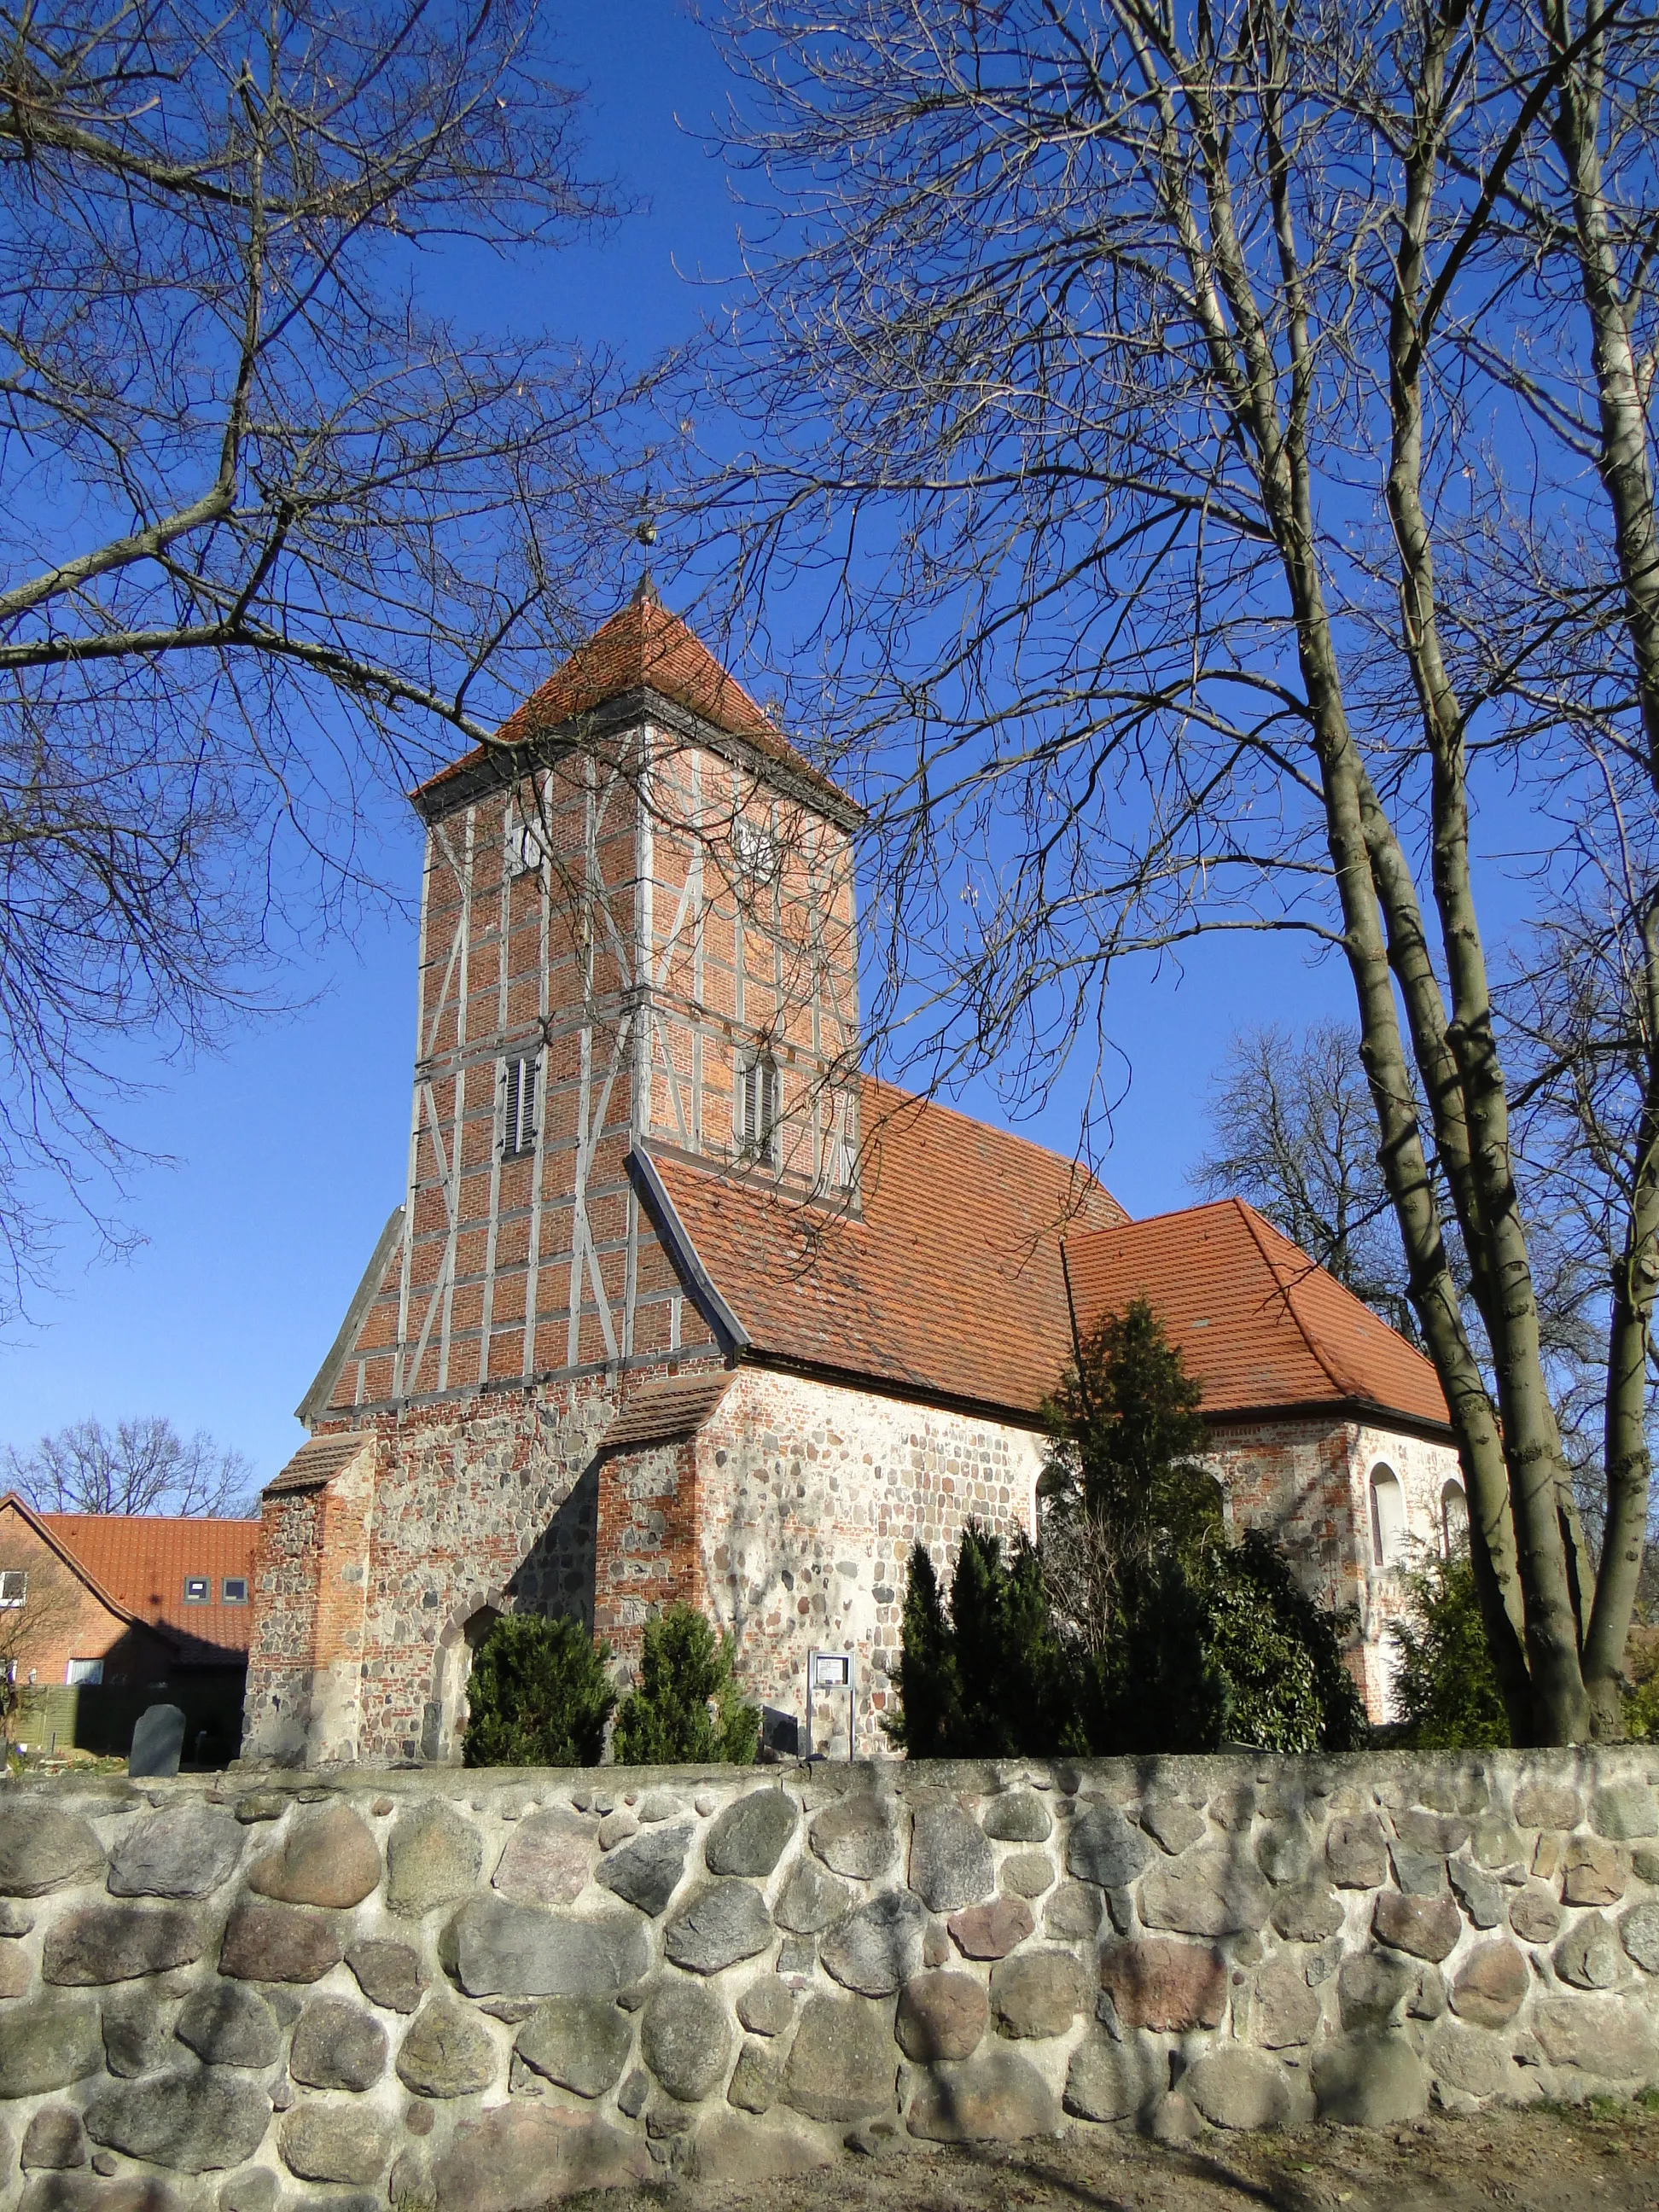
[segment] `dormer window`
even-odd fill
[[[781,1094],[779,1073],[775,1062],[765,1054],[756,1054],[740,1069],[738,1097],[738,1140],[740,1147],[765,1165],[776,1167],[779,1158],[778,1126],[781,1117]]]
[[[505,1160],[533,1152],[536,1140],[536,1114],[538,1059],[532,1054],[509,1057],[501,1063],[502,1121],[501,1157]]]

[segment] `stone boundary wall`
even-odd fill
[[[1659,1755],[1639,1747],[1577,1753],[864,1765],[854,1768],[246,1773],[149,1784],[68,1780],[0,1785],[0,2204],[27,2212],[529,2211],[569,2191],[678,2171],[752,2179],[793,2172],[880,2139],[1008,2141],[1076,2126],[1146,2126],[1170,2139],[1313,2118],[1383,2124],[1443,2107],[1641,2088],[1659,2081]]]

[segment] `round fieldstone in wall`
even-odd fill
[[[810,2118],[838,2124],[892,2113],[896,2065],[885,2008],[858,1998],[815,1995],[807,2001],[790,2051],[784,2079],[784,2100]]]
[[[391,2131],[386,2118],[365,2106],[298,2106],[283,2117],[278,2138],[282,2158],[291,2172],[302,2179],[319,2182],[366,2185],[377,2182],[391,2153]]]
[[[1322,2010],[1317,1992],[1309,1985],[1304,1972],[1291,1959],[1281,1958],[1263,1967],[1255,1978],[1255,2038],[1267,2049],[1291,2048],[1311,2042]]]
[[[944,1804],[921,1807],[913,1816],[909,1857],[909,1886],[932,1911],[947,1912],[974,1904],[991,1892],[994,1886],[994,1863],[990,1845],[980,1826],[957,1806]]]
[[[898,1839],[891,1810],[884,1802],[870,1796],[854,1795],[822,1810],[812,1821],[809,1838],[812,1850],[835,1873],[860,1880],[873,1880],[890,1871],[897,1863]]]
[[[259,1895],[284,1903],[342,1908],[356,1905],[373,1892],[381,1878],[380,1854],[374,1837],[361,1817],[346,1803],[300,1811],[277,1850],[257,1860],[247,1871],[247,1885]]]
[[[188,2173],[228,2168],[244,2162],[261,2143],[271,2115],[271,2104],[261,2087],[248,2076],[222,2068],[197,2068],[158,2077],[102,2083],[90,2095],[82,2115],[87,2132],[94,2142],[129,2155]]]
[[[1619,1923],[1621,1940],[1627,1954],[1645,1973],[1659,1973],[1659,1902],[1650,1902],[1631,1908],[1623,1914]]]
[[[1217,1937],[1258,1929],[1267,1923],[1273,1899],[1267,1883],[1252,1864],[1237,1859],[1223,1849],[1194,1850],[1178,1860],[1161,1859],[1146,1874],[1138,1894],[1140,1918],[1148,1927],[1206,1937]]]
[[[1381,2035],[1349,2038],[1322,2047],[1313,2059],[1312,2081],[1321,2118],[1346,2124],[1370,2128],[1386,2126],[1420,2117],[1427,2108],[1429,2084],[1422,2063],[1402,2036]]]
[[[1272,1924],[1287,1942],[1319,1942],[1337,1933],[1344,1926],[1345,1910],[1336,1891],[1325,1882],[1316,1881],[1280,1889],[1274,1893],[1271,1914]]]
[[[738,2110],[755,2114],[766,2113],[776,2104],[782,2087],[783,2056],[776,2044],[751,2038],[744,2040],[727,2092],[727,2103]]]
[[[104,2061],[98,2005],[91,2000],[46,1996],[7,2006],[0,2014],[0,2099],[10,2100],[60,2088],[101,2069]]]
[[[391,1831],[386,1847],[386,1906],[395,1915],[411,1918],[469,1897],[477,1887],[482,1867],[482,1841],[476,1828],[442,1801],[432,1798],[399,1812]]]
[[[1035,1923],[1030,1906],[1022,1896],[1004,1896],[991,1904],[975,1905],[952,1915],[947,1923],[949,1934],[963,1956],[982,1960],[1002,1959],[1032,1935]]]
[[[1014,2039],[1039,2039],[1066,2034],[1077,2014],[1089,2008],[1093,1994],[1083,1966],[1068,1951],[1031,1951],[1002,1960],[992,1970],[989,2000],[1001,2033]]]
[[[90,1825],[78,1815],[36,1801],[0,1808],[0,1894],[26,1897],[41,1896],[65,1885],[100,1880],[105,1869],[105,1852]]]
[[[229,1879],[240,1857],[245,1831],[231,1814],[197,1802],[189,1802],[160,1811],[125,1828],[110,1857],[106,1887],[115,1895],[186,1899],[204,1896]]]
[[[222,1979],[191,1992],[181,2007],[173,2030],[178,2039],[205,2063],[258,2069],[274,2063],[281,2050],[281,2029],[271,2007],[256,1991],[236,1982]]]
[[[518,2100],[459,2130],[451,2147],[433,2166],[438,2212],[538,2212],[550,2202],[578,2192],[639,2185],[652,2178],[653,2169],[647,2147],[595,2118],[585,2118],[574,2125],[571,2115],[533,2100]]]
[[[1389,1863],[1385,1842],[1380,1826],[1373,1815],[1334,1819],[1326,1838],[1325,1854],[1332,1881],[1340,1888],[1376,1888],[1389,1879]]]
[[[944,2142],[1012,2142],[1058,2132],[1060,2118],[1057,2100],[1030,2060],[1006,2049],[990,2047],[965,2061],[939,2065],[920,2083],[906,2116],[909,2132],[921,2139]]]
[[[220,1952],[219,1972],[244,1980],[273,1983],[305,1984],[315,1981],[339,1963],[343,1950],[344,1924],[321,1914],[284,1905],[243,1899],[233,1911]]]
[[[1204,1814],[1182,1799],[1173,1796],[1152,1795],[1141,1805],[1139,1815],[1139,1826],[1154,1838],[1167,1854],[1178,1855],[1200,1841],[1207,1832]]]
[[[1549,1783],[1528,1782],[1516,1788],[1513,1802],[1514,1818],[1519,1827],[1545,1830],[1569,1830],[1577,1826],[1583,1817],[1583,1800],[1571,1786]]]
[[[1040,1897],[1053,1886],[1055,1874],[1047,1852],[1033,1849],[1013,1851],[1005,1859],[999,1871],[999,1882],[1005,1892],[1027,1899]]]
[[[1206,1945],[1154,1937],[1116,1943],[1102,1953],[1099,1972],[1102,1988],[1110,1996],[1119,2021],[1124,2027],[1162,2033],[1181,2033],[1218,2026],[1225,2006],[1228,1984],[1227,1968],[1220,1954]]]
[[[421,2010],[404,2039],[396,2060],[396,2073],[405,2087],[421,2095],[439,2098],[455,2097],[487,2090],[495,2078],[496,2051],[489,2033],[472,2014],[449,1999],[436,1996]]]
[[[1151,1853],[1145,1838],[1115,1808],[1100,1802],[1091,1806],[1074,1821],[1067,1839],[1066,1869],[1079,1879],[1108,1889],[1127,1888],[1146,1868]]]
[[[711,2093],[724,2077],[732,2053],[732,2034],[724,2006],[718,1996],[701,1984],[676,1978],[658,1981],[647,2001],[641,2021],[641,2050],[644,2063],[665,2092],[678,2102],[695,2103]]]
[[[738,1999],[737,2008],[738,2021],[745,2029],[765,2037],[782,2035],[793,2020],[794,2004],[792,1991],[776,1974],[766,1974],[751,1983]]]
[[[818,1934],[837,1923],[852,1906],[855,1893],[843,1882],[804,1857],[793,1869],[779,1898],[775,1915],[778,1926],[793,1934]]]
[[[904,2056],[921,2064],[969,2057],[981,2041],[988,2024],[989,2007],[983,1985],[969,1975],[946,1971],[924,1972],[908,1982],[899,2000],[894,2035]]]
[[[1291,2109],[1289,2088],[1281,2067],[1265,2054],[1236,2045],[1224,2045],[1204,2052],[1182,2077],[1181,2090],[1213,2126],[1237,2130],[1278,2129],[1288,2123]]]
[[[1450,1896],[1420,1897],[1385,1891],[1376,1897],[1371,1926],[1377,1941],[1419,1958],[1437,1963],[1449,1955],[1458,1942],[1462,1924],[1457,1906]]]
[[[820,1954],[824,1969],[842,1985],[870,1997],[891,1994],[921,1968],[927,1914],[921,1899],[908,1890],[884,1892],[855,1911],[822,1942]]]
[[[82,2167],[87,2162],[86,2140],[78,2113],[64,2106],[40,2107],[32,2117],[24,2135],[20,2160],[23,2170],[68,2171]]]
[[[289,2064],[292,2079],[313,2087],[362,2092],[373,2087],[385,2072],[388,2045],[385,2027],[360,2006],[343,1998],[325,1997],[307,2004],[294,2030]]]
[[[711,1874],[763,1878],[773,1872],[794,1835],[798,1819],[796,1805],[781,1788],[754,1791],[729,1805],[714,1821],[705,1842],[705,1862]]]
[[[382,1939],[367,1939],[353,1944],[346,1954],[346,1961],[367,1998],[374,2004],[405,2015],[416,2009],[427,1979],[417,1953],[406,1944]]]
[[[1529,1883],[1511,1897],[1509,1905],[1509,1923],[1514,1933],[1528,1943],[1549,1942],[1559,1930],[1562,1918],[1561,1908],[1553,1891],[1542,1883]]]
[[[514,2045],[515,2055],[538,2074],[586,2099],[604,2095],[621,2077],[631,2042],[631,2027],[613,2003],[595,1998],[561,1997],[545,2001],[520,2029]]]
[[[280,2185],[276,2174],[265,2167],[250,2166],[233,2175],[220,2186],[217,2197],[218,2212],[275,2212]]]
[[[1389,1952],[1352,1954],[1342,1960],[1338,1977],[1339,2008],[1343,2027],[1351,2030],[1377,2030],[1398,2024],[1417,1985],[1417,1972],[1406,1959]]]
[[[597,1823],[560,1808],[549,1808],[520,1821],[502,1853],[492,1884],[501,1895],[516,1903],[558,1906],[574,1902],[588,1879],[597,1849]]]
[[[460,1912],[455,1931],[455,1970],[462,1987],[470,1996],[544,1996],[561,1995],[611,1996],[644,1977],[649,1957],[646,1923],[635,1913],[613,1912],[592,1920],[569,1918],[492,1896],[475,1897]]]
[[[1613,1923],[1604,1916],[1594,1913],[1583,1916],[1554,1947],[1551,1959],[1559,1979],[1570,1986],[1590,1991],[1612,1988],[1621,1978],[1625,1971],[1625,1954]]]
[[[1078,2046],[1070,2061],[1063,2097],[1064,2109],[1072,2115],[1098,2123],[1118,2123],[1147,2109],[1167,2086],[1169,2064],[1163,2049],[1143,2036],[1133,2036],[1121,2041],[1093,2034]]]
[[[665,1953],[673,1963],[697,1974],[713,1974],[763,1949],[772,1939],[772,1925],[761,1893],[740,1880],[728,1879],[713,1882],[687,1899],[665,1929]]]
[[[693,1832],[690,1822],[666,1827],[653,1827],[603,1859],[598,1870],[598,1882],[648,1915],[654,1917],[665,1908],[682,1876]]]
[[[1034,1844],[1047,1841],[1052,1831],[1052,1819],[1039,1794],[1028,1790],[1012,1790],[991,1799],[982,1812],[981,1825],[985,1835],[996,1841]]]
[[[1068,1881],[1062,1884],[1048,1901],[1044,1912],[1044,1931],[1050,1937],[1063,1940],[1088,1940],[1097,1936],[1103,1915],[1102,1900],[1099,1891],[1082,1882]]]
[[[1620,1842],[1653,1836],[1659,1828],[1659,1803],[1649,1785],[1632,1778],[1605,1784],[1593,1794],[1589,1809],[1589,1824],[1598,1835]]]
[[[40,1968],[45,1981],[66,1985],[107,1984],[165,1972],[198,1959],[208,1944],[208,1929],[202,1911],[188,1905],[107,1903],[84,1906],[66,1914],[48,1931]]]

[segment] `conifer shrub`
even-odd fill
[[[913,1546],[903,1611],[902,1653],[895,1669],[900,1710],[883,1721],[890,1739],[913,1757],[994,1758],[1085,1751],[1073,1669],[1054,1631],[1037,1553],[1021,1534],[1005,1559],[1001,1540],[970,1521],[962,1533],[947,1610],[930,1556],[920,1542]]]
[[[728,1633],[717,1634],[701,1613],[681,1602],[647,1624],[645,1631],[638,1687],[623,1701],[618,1712],[612,1745],[615,1759],[626,1764],[752,1764],[759,1749],[761,1709],[743,1700],[732,1678],[733,1642]]]
[[[578,1620],[512,1613],[496,1620],[477,1650],[468,1687],[469,1715],[462,1748],[465,1765],[594,1765],[601,1759],[606,1724],[617,1701],[609,1673],[609,1647],[594,1642]]]

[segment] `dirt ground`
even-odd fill
[[[1499,2204],[1528,2212],[1659,2212],[1659,2112],[1599,2099],[1590,2106],[1492,2112],[1466,2119],[1441,2117],[1374,2132],[1326,2127],[1212,2141],[1200,2148],[1170,2148],[1115,2130],[1077,2128],[1059,2142],[981,2150],[893,2148],[870,2158],[850,2157],[812,2176],[740,2188],[696,2182],[588,2199],[592,2207],[651,2206],[654,2212],[998,2212],[1010,2205],[1044,2212],[1236,2212],[1255,2206],[1290,2212],[1421,2212]]]

